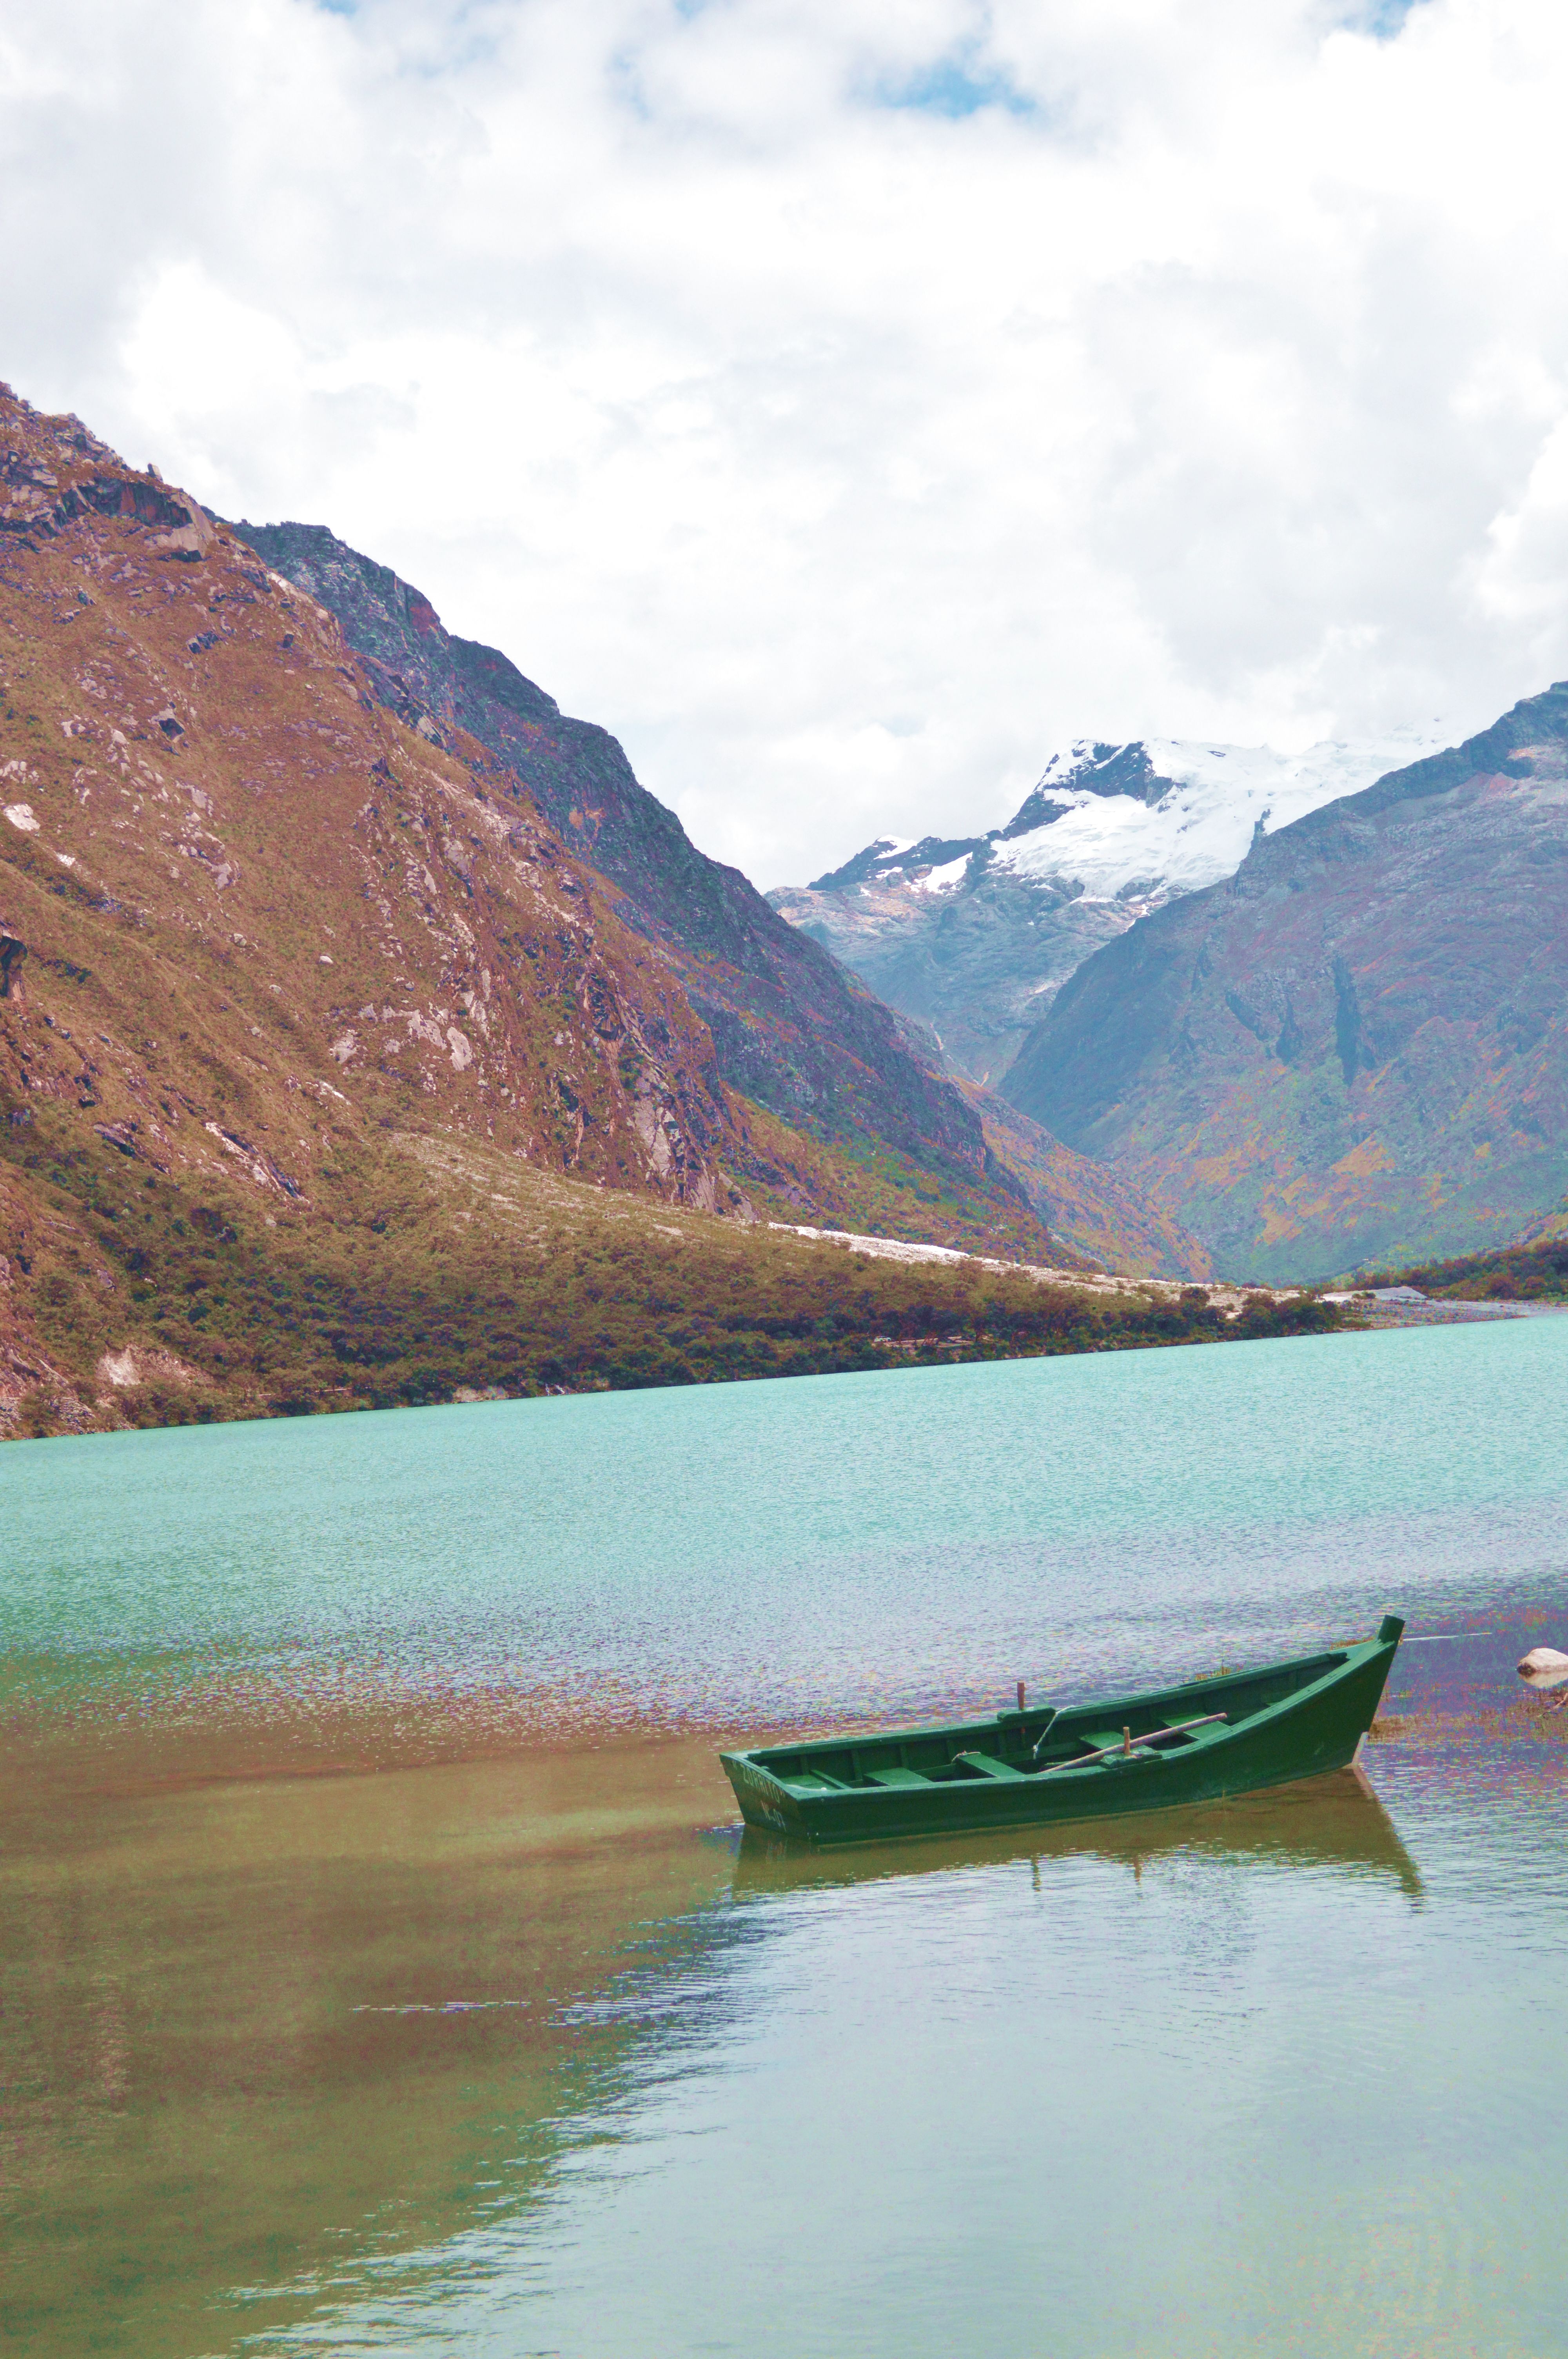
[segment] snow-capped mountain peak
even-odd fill
[[[1327,740],[1295,755],[1280,755],[1270,749],[1151,738],[1119,746],[1084,739],[1051,759],[1034,790],[1009,826],[993,833],[993,862],[1020,876],[1075,881],[1089,899],[1113,899],[1132,894],[1164,897],[1202,888],[1236,871],[1260,826],[1266,834],[1435,750],[1446,740],[1436,731],[1405,731],[1355,744]]]
[[[1162,904],[1217,883],[1238,868],[1260,829],[1268,835],[1324,804],[1355,792],[1448,743],[1436,723],[1353,744],[1330,740],[1296,754],[1202,741],[1151,739],[1118,744],[1084,738],[1054,756],[1010,823],[968,838],[883,836],[806,888],[782,888],[768,897],[779,911],[827,945],[896,1009],[923,1026],[958,1072],[994,1084],[1061,984],[1084,959]]]

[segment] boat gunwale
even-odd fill
[[[1292,1712],[1379,1654],[1397,1648],[1400,1639],[1378,1636],[1224,1675],[1210,1675],[1130,1696],[1091,1699],[1062,1708],[1047,1719],[1044,1734],[1053,1734],[1059,1723],[1133,1709],[1146,1710],[1195,1691],[1210,1700],[1221,1696],[1226,1689],[1323,1664],[1320,1675],[1240,1718],[1192,1734],[1183,1747],[1169,1753],[1148,1751],[1135,1756],[1147,1763],[1190,1758],[1195,1747],[1213,1749]],[[864,1746],[958,1738],[989,1734],[1052,1709],[1044,1705],[1033,1708],[1005,1707],[990,1717],[860,1732],[719,1753],[722,1764],[733,1762],[775,1782],[788,1796],[831,1807],[842,1797],[863,1802],[884,1796],[891,1806],[898,1790],[841,1781],[836,1788],[805,1783],[773,1767],[769,1756],[807,1756]],[[1050,1764],[1054,1784],[1069,1788],[1079,1777],[1115,1769],[1117,1757]],[[930,1780],[938,1792],[950,1780]]]

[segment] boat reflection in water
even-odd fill
[[[1387,1811],[1359,1767],[1261,1794],[1164,1811],[1141,1812],[1135,1820],[1087,1821],[1054,1829],[1033,1829],[860,1844],[827,1852],[748,1826],[741,1838],[733,1880],[737,1897],[1000,1865],[1022,1858],[1040,1864],[1083,1857],[1127,1864],[1138,1877],[1146,1864],[1179,1854],[1299,1869],[1331,1869],[1394,1881],[1413,1902],[1422,1897],[1421,1875]]]

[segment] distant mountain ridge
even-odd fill
[[[881,997],[927,1031],[950,1070],[994,1089],[1057,991],[1080,962],[1152,909],[1236,871],[1254,838],[1374,779],[1437,743],[1423,734],[1406,731],[1353,745],[1327,742],[1289,757],[1268,750],[1161,739],[1118,744],[1085,740],[1054,757],[1011,821],[978,837],[880,840],[805,888],[780,887],[768,895],[773,907],[860,974]]]
[[[1029,1038],[1003,1083],[1008,1099],[1068,1145],[1106,1162],[1204,1240],[1227,1272],[1252,1278],[1323,1278],[1357,1266],[1476,1251],[1550,1218],[1568,1190],[1568,681],[1520,702],[1489,729],[1259,837],[1233,876],[1153,911],[1076,969]]]

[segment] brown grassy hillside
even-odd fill
[[[1336,1316],[1314,1299],[1156,1285],[1079,1288],[1006,1264],[900,1262],[549,1175],[503,1150],[449,1134],[393,1133],[336,1148],[316,1165],[317,1205],[267,1212],[265,1195],[229,1170],[195,1181],[146,1169],[51,1105],[40,1108],[0,1192],[0,1430],[20,1435],[537,1394],[880,1368],[1327,1331]]]

